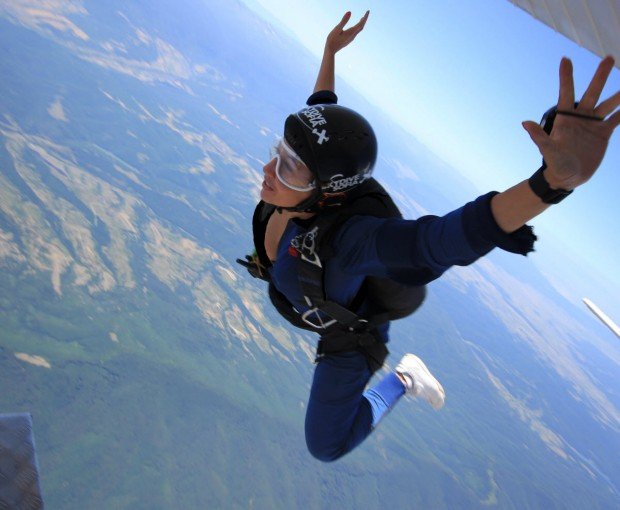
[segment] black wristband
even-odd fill
[[[544,203],[551,204],[557,204],[573,192],[573,190],[556,189],[552,189],[546,179],[543,173],[547,166],[544,164],[532,175],[528,181],[529,185],[532,190]]]

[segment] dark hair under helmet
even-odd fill
[[[377,140],[371,125],[363,116],[351,109],[334,104],[321,104],[307,107],[296,113],[288,116],[285,122],[284,137],[287,143],[301,159],[314,175],[317,181],[317,191],[312,198],[300,204],[296,209],[309,209],[327,194],[341,194],[354,188],[370,177],[377,157]]]

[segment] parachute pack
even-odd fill
[[[299,253],[297,269],[300,284],[308,309],[301,314],[276,287],[270,280],[266,269],[271,265],[264,248],[265,231],[270,217],[276,210],[275,206],[260,201],[253,216],[253,227],[255,254],[238,261],[247,268],[251,275],[269,281],[269,297],[278,312],[294,326],[319,333],[321,337],[317,349],[317,359],[328,353],[360,350],[366,354],[372,369],[376,370],[381,366],[388,353],[384,343],[377,337],[375,328],[384,323],[410,315],[422,304],[425,296],[425,287],[404,285],[387,278],[368,276],[355,297],[346,307],[327,299],[324,287],[323,273],[325,265],[333,255],[331,242],[340,227],[351,217],[361,215],[383,218],[402,217],[401,213],[387,192],[373,177],[351,191],[345,205],[326,209],[312,218],[305,233],[293,239],[292,246]],[[356,313],[363,301],[367,305],[363,316]]]

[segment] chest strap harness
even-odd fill
[[[366,357],[373,373],[382,366],[389,352],[385,344],[376,330],[376,326],[389,321],[389,313],[374,314],[370,319],[362,318],[351,310],[358,308],[365,293],[363,287],[350,305],[350,309],[326,298],[324,284],[324,269],[323,262],[329,258],[329,250],[323,236],[327,229],[334,224],[334,218],[328,215],[318,217],[310,230],[294,238],[290,245],[299,253],[297,266],[298,278],[304,298],[309,309],[301,314],[301,320],[320,334],[315,362],[319,362],[325,355],[350,351],[361,351]],[[317,246],[321,246],[322,261],[316,251]]]
[[[390,321],[411,315],[422,303],[425,296],[425,286],[409,286],[398,283],[390,279],[367,276],[357,294],[346,307],[326,298],[324,264],[334,255],[331,240],[341,225],[354,215],[365,215],[383,218],[402,218],[400,212],[384,188],[371,177],[356,189],[346,207],[328,208],[303,227],[307,230],[292,240],[288,252],[298,258],[297,266],[298,280],[308,310],[301,314],[287,298],[274,285],[267,270],[271,265],[264,248],[264,242],[267,223],[276,208],[263,202],[258,204],[253,217],[253,232],[255,253],[243,260],[237,259],[253,276],[267,281],[270,300],[279,313],[293,325],[319,334],[316,361],[320,361],[326,354],[355,351],[363,352],[373,373],[380,368],[388,354],[384,340],[377,331],[377,327]],[[363,317],[354,312],[359,310],[364,308]]]

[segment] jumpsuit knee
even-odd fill
[[[305,425],[306,444],[310,453],[320,461],[330,462],[338,459],[353,449],[369,435],[372,429],[372,410],[370,404],[363,394],[371,375],[365,356],[357,351],[326,355],[318,364],[315,371],[306,414]]]

